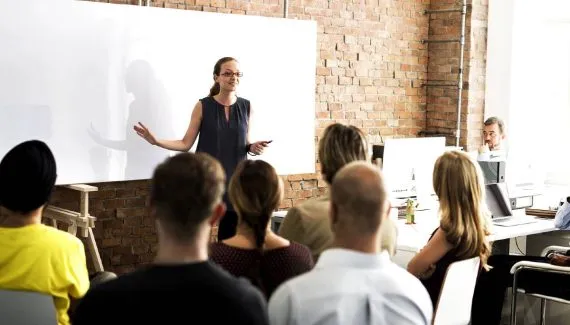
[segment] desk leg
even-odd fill
[[[510,239],[504,239],[506,240],[501,240],[493,242],[492,247],[492,255],[509,255],[510,251],[509,252],[510,243]]]

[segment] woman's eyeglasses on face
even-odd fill
[[[234,72],[236,73],[228,72],[224,72],[226,73],[222,73],[221,76],[227,77],[231,77],[233,76],[237,77],[241,77],[243,76],[243,72]]]

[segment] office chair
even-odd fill
[[[468,325],[471,320],[471,312],[473,296],[480,267],[480,257],[472,258],[455,262],[450,265],[447,270],[441,292],[438,300],[434,318],[433,325]]]
[[[518,287],[518,275],[523,271],[528,270],[532,270],[536,272],[542,272],[547,273],[568,275],[568,279],[570,280],[570,267],[553,265],[548,263],[525,261],[520,261],[513,265],[510,272],[513,276],[512,294],[511,309],[510,324],[515,325],[517,320],[516,317],[517,293],[521,293],[530,296],[535,297],[540,299],[541,306],[540,315],[540,325],[545,325],[546,309],[546,301],[553,301],[566,304],[570,304],[570,301],[562,298],[538,292],[527,293],[524,289]],[[570,248],[570,247],[558,246],[548,246],[542,251],[541,255],[546,256],[551,253],[556,252],[566,253]]]
[[[57,314],[52,296],[38,292],[10,290],[0,290],[0,324],[7,325],[57,325]]]

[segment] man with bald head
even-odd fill
[[[323,252],[313,270],[282,284],[270,298],[269,307],[270,324],[274,325],[289,324],[324,324],[328,325],[345,324],[373,324],[377,325],[390,324],[431,324],[433,308],[428,293],[419,281],[405,270],[391,262],[387,252],[381,252],[378,244],[381,239],[381,224],[387,217],[390,207],[381,174],[377,167],[367,162],[359,161],[347,164],[337,174],[332,182],[331,193],[330,224],[334,235],[333,246]]]

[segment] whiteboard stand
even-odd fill
[[[58,227],[58,221],[68,225],[67,232],[75,236],[80,236],[87,239],[87,245],[96,272],[100,272],[104,271],[101,259],[93,233],[96,218],[90,215],[88,211],[89,196],[89,192],[97,191],[99,188],[93,186],[82,184],[75,184],[64,186],[66,187],[80,192],[80,212],[65,209],[50,205],[48,205],[44,211],[43,217],[50,220],[52,226],[56,228]]]

